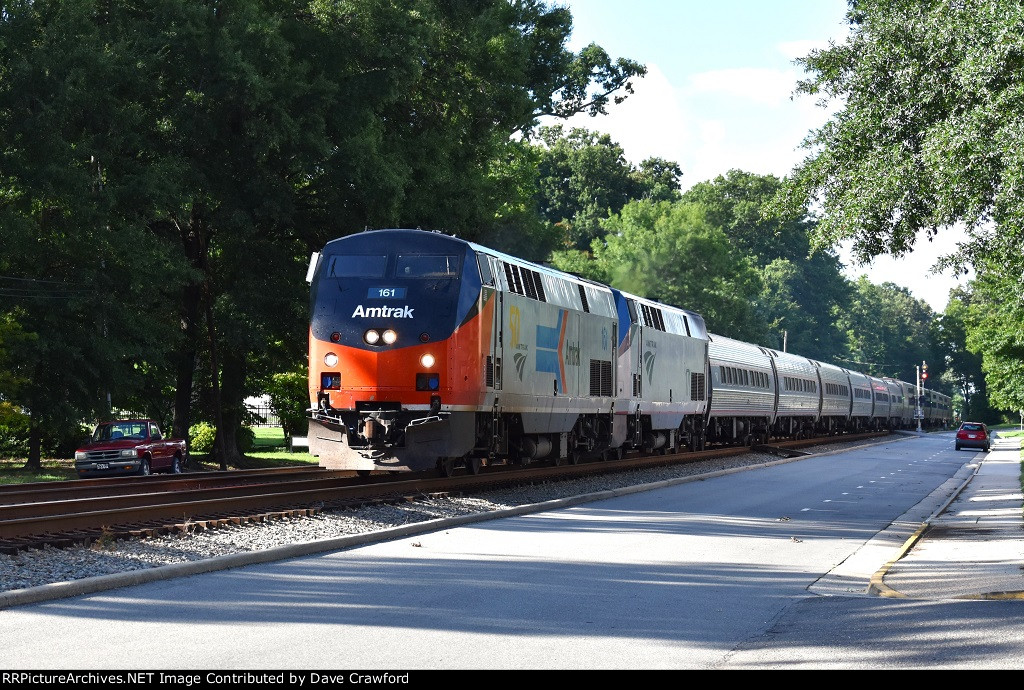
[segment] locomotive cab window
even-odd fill
[[[387,264],[387,256],[375,255],[338,255],[329,257],[328,270],[328,276],[338,278],[377,278],[384,277]]]
[[[457,256],[403,255],[398,255],[396,270],[396,277],[409,278],[456,278],[459,274],[460,264]]]
[[[482,284],[492,286],[494,285],[494,279],[490,268],[489,257],[481,254],[477,256],[477,262]]]

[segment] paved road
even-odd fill
[[[955,494],[956,476],[974,456],[953,451],[950,435],[928,435],[613,498],[561,509],[449,528],[336,552],[170,580],[0,611],[0,664],[3,668],[212,669],[729,669],[752,668],[1024,668],[1024,601],[924,601],[868,595],[868,583],[917,525]]]

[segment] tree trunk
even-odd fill
[[[41,472],[41,430],[37,416],[34,412],[30,413],[29,424],[29,446],[28,457],[24,467],[26,470],[37,473]]]
[[[183,340],[176,354],[176,384],[172,428],[172,436],[176,438],[188,439],[191,422],[191,406],[192,392],[197,356],[197,349],[195,345],[200,336],[200,309],[202,294],[200,285],[192,284],[183,291],[181,313]]]
[[[245,360],[241,353],[234,349],[224,353],[221,363],[221,403],[222,425],[218,425],[218,436],[223,429],[224,446],[226,450],[228,463],[236,467],[246,467],[252,465],[239,448],[237,432],[243,421],[242,414],[244,402],[243,388],[245,376]]]
[[[172,436],[188,440],[191,423],[191,400],[198,350],[196,343],[200,342],[201,315],[204,281],[199,280],[188,283],[183,290],[179,309],[183,339],[176,355],[176,384]],[[203,272],[206,263],[206,243],[203,237],[204,225],[197,211],[193,209],[187,224],[174,220],[184,254],[190,267]]]

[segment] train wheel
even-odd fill
[[[365,478],[365,477],[369,477],[371,474],[371,470],[356,470],[356,472],[357,476]]]
[[[455,463],[455,459],[448,457],[438,459],[438,471],[441,476],[446,477],[451,477],[454,475]]]
[[[482,458],[475,456],[471,456],[466,459],[465,464],[468,473],[472,475],[476,475],[480,473],[482,465]]]

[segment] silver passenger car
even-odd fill
[[[709,334],[708,356],[710,372],[710,394],[708,428],[708,440],[714,442],[765,442],[776,420],[775,405],[777,382],[772,357],[765,348],[716,334]]]
[[[807,358],[793,354],[769,349],[776,371],[779,391],[774,429],[774,435],[799,438],[812,434],[820,417],[821,409],[820,383],[817,367]]]

